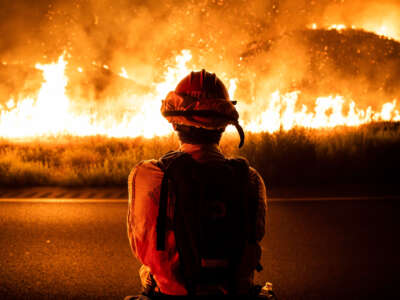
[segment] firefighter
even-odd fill
[[[128,236],[133,253],[142,264],[139,273],[142,285],[147,295],[247,295],[253,291],[254,285],[253,278],[255,270],[260,267],[260,259],[261,253],[260,242],[265,233],[266,189],[262,179],[258,172],[243,159],[226,159],[219,149],[220,139],[227,125],[232,124],[238,129],[241,147],[244,141],[244,133],[238,122],[239,115],[234,106],[235,102],[230,100],[226,87],[216,75],[203,70],[199,72],[192,72],[180,81],[175,90],[170,92],[162,102],[161,113],[172,125],[180,140],[180,149],[166,154],[163,158],[143,161],[137,164],[130,173],[128,181],[129,189],[129,199],[127,221]]]

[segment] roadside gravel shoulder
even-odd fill
[[[297,187],[269,187],[267,182],[267,192],[269,201],[296,201],[345,200],[349,199],[354,200],[368,200],[398,198],[400,195],[400,190],[397,186],[391,185],[365,185],[361,184],[341,185],[321,185],[317,187]],[[128,200],[128,194],[127,188],[119,187],[87,187],[83,188],[67,187],[34,187],[12,188],[0,188],[0,199],[81,199]]]

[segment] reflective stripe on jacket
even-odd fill
[[[134,167],[128,178],[129,198],[127,222],[129,240],[133,253],[143,265],[141,273],[148,276],[149,272],[144,272],[143,269],[150,271],[154,278],[161,292],[170,295],[187,295],[183,280],[179,274],[179,257],[176,245],[174,231],[170,228],[166,229],[166,251],[156,251],[156,242],[157,238],[156,227],[159,205],[161,185],[163,173],[157,165],[157,160],[149,160],[141,162]],[[261,177],[255,169],[250,168],[250,177],[251,187],[257,190],[258,198],[258,206],[256,220],[257,227],[256,234],[257,241],[260,242],[265,233],[266,197],[266,191],[264,183]],[[238,278],[239,285],[242,285],[241,289],[247,289],[252,285],[254,269],[258,263],[261,253],[259,244],[246,247],[241,266],[240,278]],[[179,150],[189,153],[196,160],[200,162],[225,159],[217,145],[199,145],[183,144]],[[172,223],[172,213],[167,211],[167,216]],[[142,283],[148,282],[147,278],[141,278]]]

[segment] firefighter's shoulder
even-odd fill
[[[134,166],[131,171],[129,177],[129,182],[135,182],[137,183],[139,181],[143,183],[152,184],[154,184],[162,181],[163,173],[159,166],[158,161],[159,160],[152,159],[148,159],[150,160],[145,160],[141,161]]]
[[[264,181],[261,175],[260,174],[254,167],[250,166],[249,169],[249,173],[250,179],[254,182],[261,183],[259,184],[264,184]]]
[[[148,160],[143,160],[139,162],[132,168],[131,172],[144,172],[154,170],[161,170],[159,166],[159,161],[155,159],[150,159]]]
[[[249,169],[250,184],[254,187],[253,188],[257,190],[257,195],[258,193],[259,198],[266,202],[267,198],[267,188],[264,182],[263,178],[260,174],[255,168],[251,167]]]

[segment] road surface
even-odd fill
[[[398,294],[400,262],[400,198],[391,199],[330,201],[301,201],[273,202],[269,204],[267,234],[262,244],[263,248],[262,263],[265,269],[255,277],[258,282],[271,281],[279,299],[389,299]],[[139,264],[131,255],[125,228],[126,202],[99,201],[95,202],[55,201],[22,202],[12,200],[0,202],[0,299],[122,299],[126,295],[138,293],[140,288],[137,272]]]

